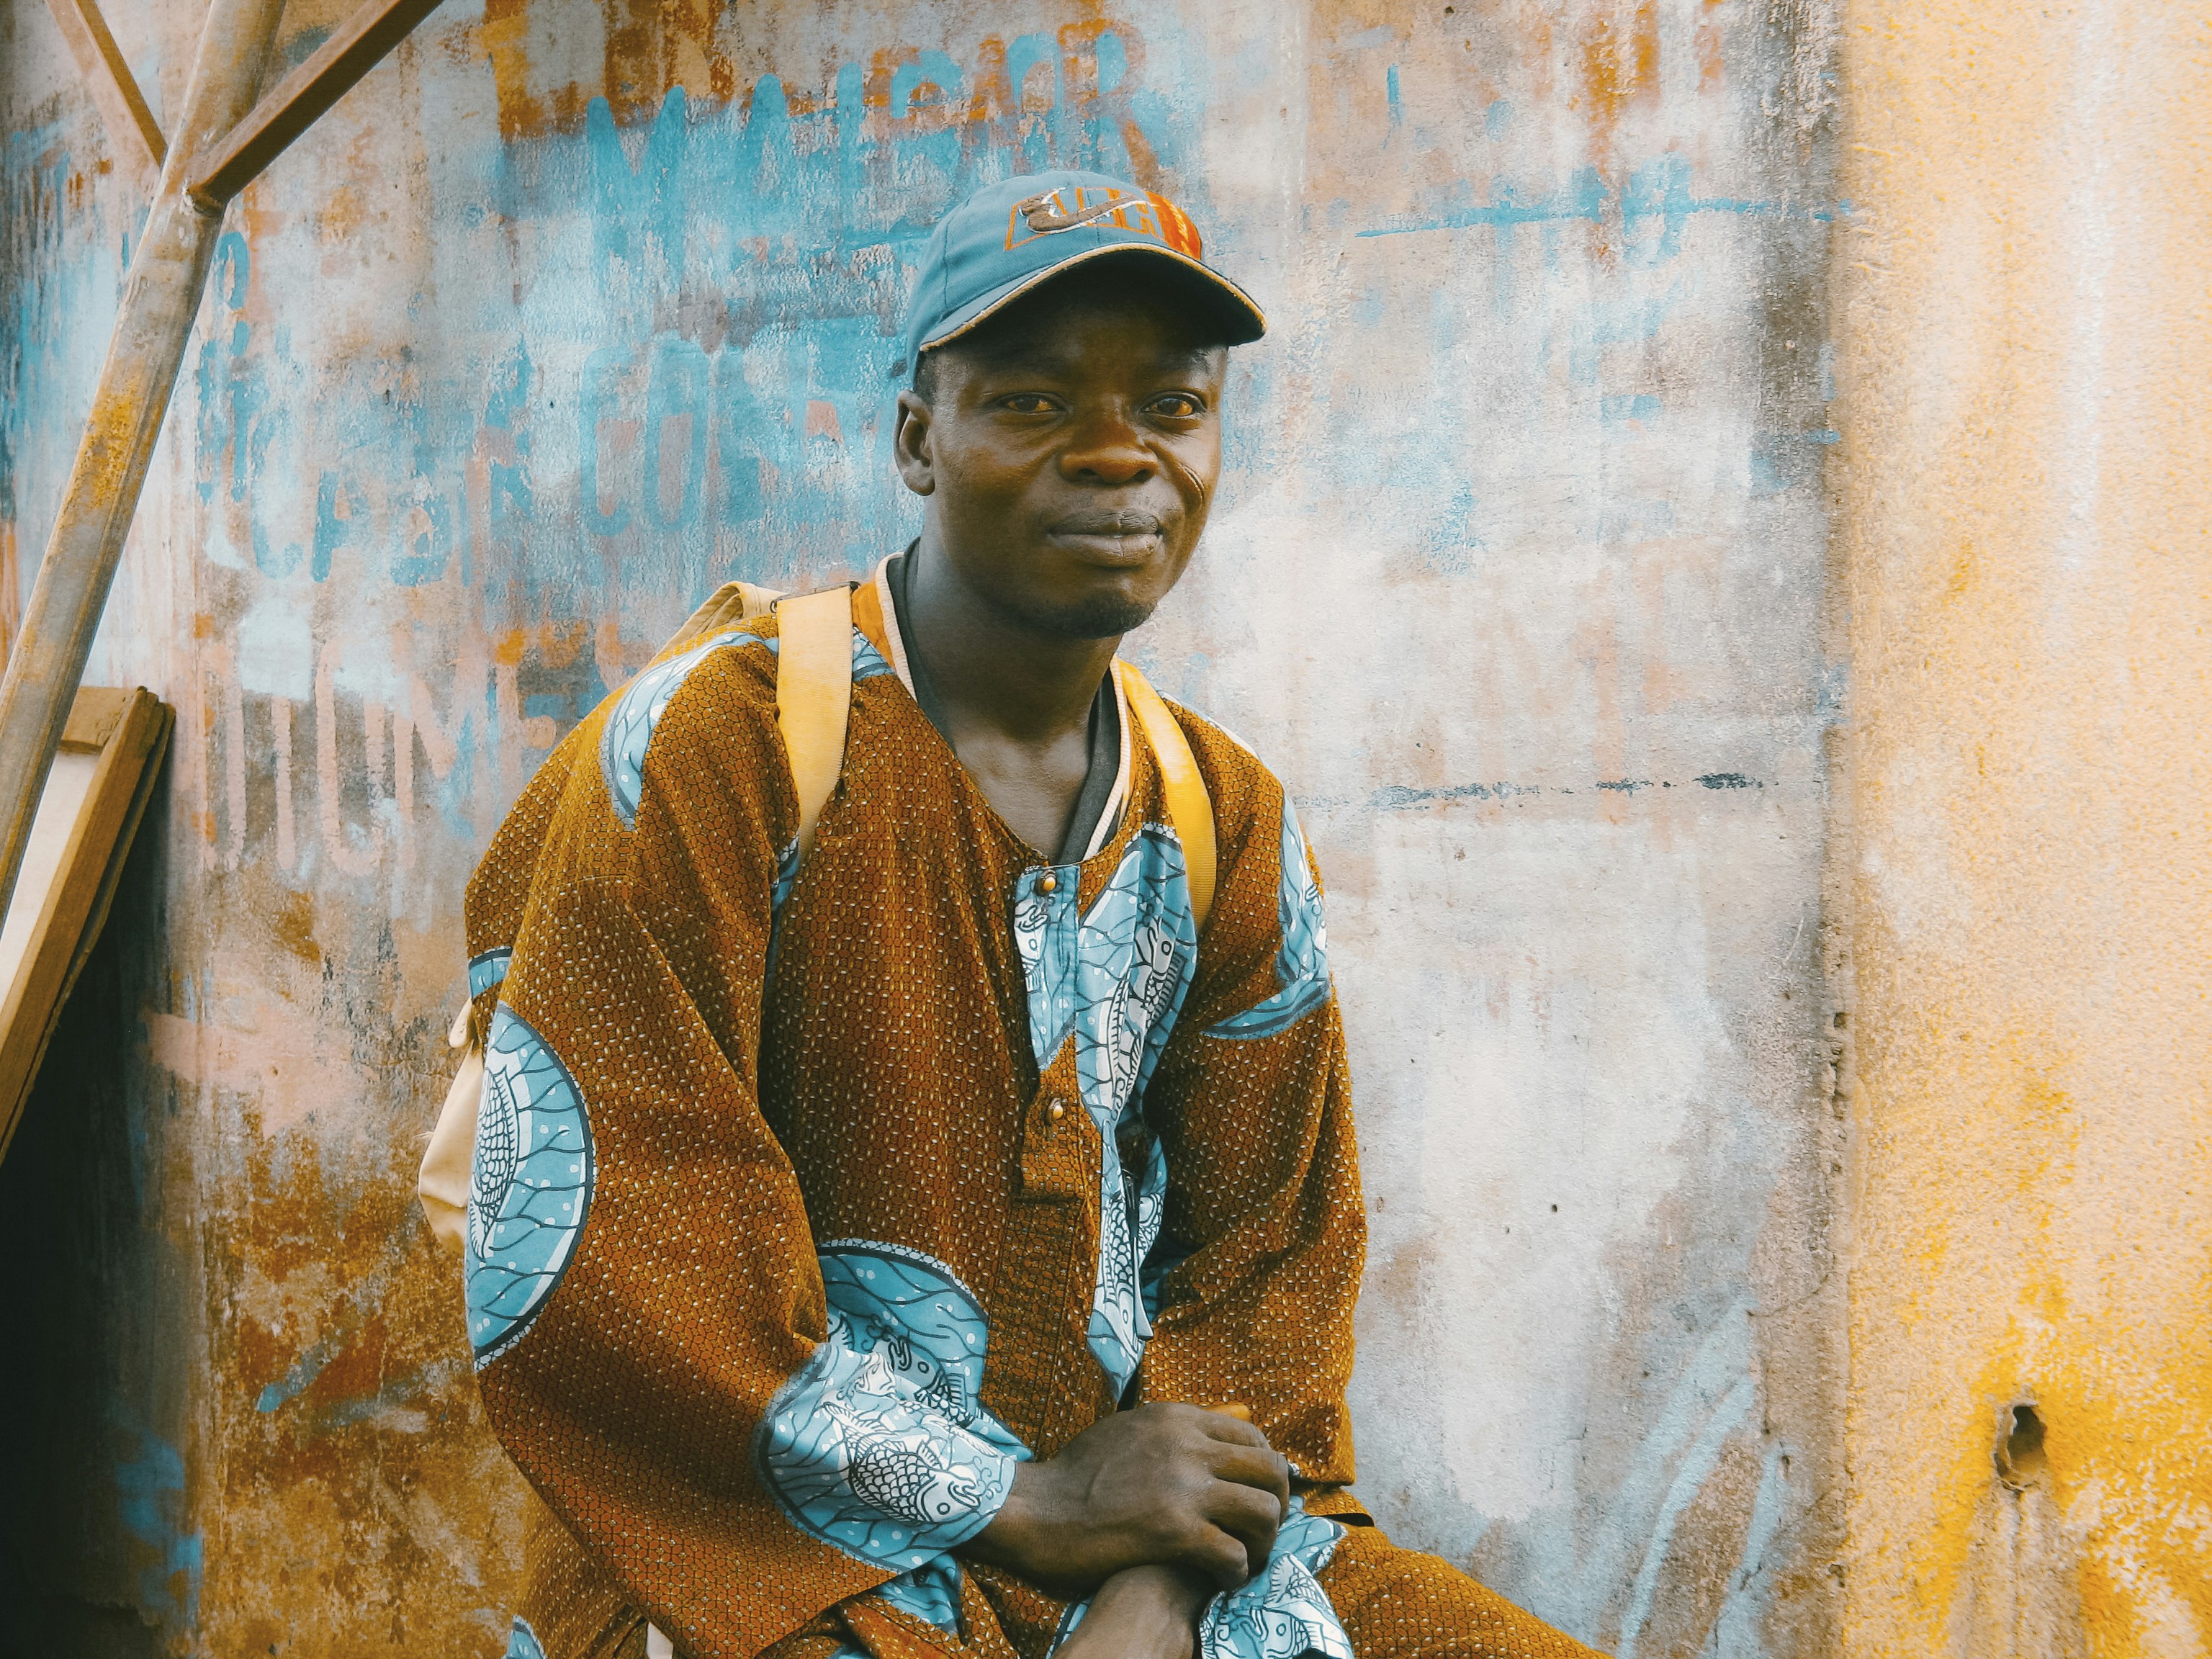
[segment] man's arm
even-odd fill
[[[470,1238],[470,1322],[487,1416],[506,1448],[559,1516],[686,1652],[757,1652],[831,1607],[905,1571],[914,1548],[946,1549],[982,1527],[1012,1477],[1012,1458],[946,1418],[916,1391],[873,1401],[902,1433],[931,1441],[969,1474],[975,1503],[934,1514],[928,1535],[847,1481],[823,1405],[864,1358],[837,1337],[798,1182],[757,1097],[760,1008],[775,893],[797,815],[775,724],[774,658],[758,643],[722,647],[687,666],[680,689],[648,673],[590,721],[528,874],[528,894],[491,1035]]]
[[[1169,1176],[1164,1231],[1144,1273],[1155,1329],[1139,1375],[1142,1399],[1235,1400],[1249,1406],[1254,1425],[1291,1461],[1294,1489],[1319,1501],[1352,1478],[1351,1433],[1344,1395],[1352,1364],[1352,1318],[1364,1256],[1365,1231],[1342,1030],[1328,973],[1320,885],[1294,811],[1273,779],[1241,747],[1201,723],[1185,720],[1222,814],[1222,878],[1194,988],[1146,1094],[1146,1111],[1166,1152]]]
[[[1112,1577],[1092,1598],[1080,1626],[1054,1652],[1054,1659],[1190,1659],[1195,1649],[1197,1620],[1214,1593],[1212,1587],[1190,1573],[1173,1567],[1148,1566],[1127,1569]]]
[[[964,1551],[975,1558],[1012,1569],[1042,1585],[1081,1593],[1127,1570],[1153,1566],[1176,1569],[1219,1590],[1242,1584],[1266,1559],[1289,1498],[1288,1465],[1255,1428],[1233,1416],[1178,1403],[1154,1403],[1103,1419],[1077,1437],[1053,1460],[1022,1465],[1005,1506]]]

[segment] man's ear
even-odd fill
[[[899,393],[894,440],[896,464],[904,484],[913,494],[927,497],[933,493],[935,485],[932,438],[933,409],[917,392],[910,390]]]

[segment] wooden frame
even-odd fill
[[[64,1002],[100,933],[126,858],[154,785],[173,723],[173,712],[145,689],[81,688],[76,695],[58,752],[43,789],[19,879],[0,932],[0,1158],[5,1152]]]
[[[87,84],[118,160],[151,188],[166,159],[167,143],[100,9],[97,0],[48,0],[49,7]]]
[[[397,46],[441,0],[367,0],[322,46],[264,95],[193,172],[186,188],[189,195],[204,210],[218,211]]]

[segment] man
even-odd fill
[[[1043,1656],[1091,1659],[1577,1654],[1583,1650],[1431,1558],[1394,1548],[1358,1510],[1345,1395],[1364,1236],[1341,1031],[1325,963],[1319,889],[1295,815],[1274,777],[1219,727],[1161,704],[1114,657],[1188,566],[1218,482],[1226,349],[1260,337],[1258,307],[1204,261],[1196,230],[1164,200],[1095,174],[1055,173],[985,188],[937,228],[915,291],[895,442],[902,479],[925,502],[922,535],[836,613],[839,708],[849,640],[851,699],[835,793],[811,823],[800,757],[779,735],[779,658],[801,649],[790,610],[674,649],[580,726],[509,817],[470,890],[468,928],[489,1080],[468,1212],[468,1310],[487,1416],[551,1512],[537,1525],[514,1652],[563,1658],[669,1650],[698,1659]]]

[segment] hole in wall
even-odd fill
[[[2003,1436],[1995,1453],[1999,1474],[2007,1485],[2019,1490],[2039,1483],[2047,1465],[2045,1448],[2045,1427],[2035,1404],[2021,1401],[2008,1407]]]

